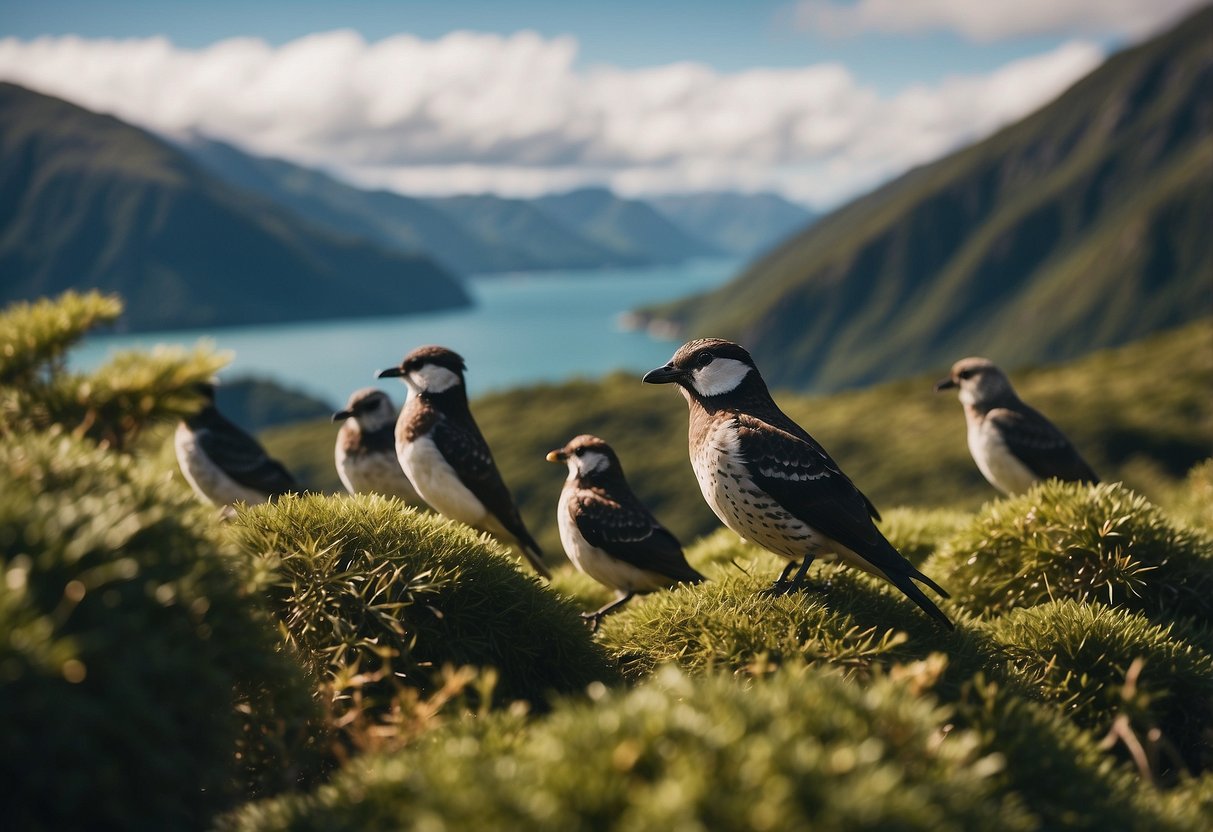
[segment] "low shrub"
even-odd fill
[[[312,683],[286,655],[267,618],[245,592],[240,562],[212,536],[213,515],[152,469],[83,441],[38,434],[0,439],[0,701],[0,778],[6,785],[5,822],[14,829],[194,829],[240,799],[289,787],[317,763],[311,738],[318,712],[311,697]]]
[[[972,514],[960,511],[943,509],[923,509],[903,507],[895,507],[882,512],[883,518],[879,525],[882,532],[900,553],[918,567],[932,554],[954,535],[956,531],[971,521]]]
[[[976,616],[1001,615],[1015,608],[1032,606],[1056,599],[1098,601],[1144,614],[1163,623],[1185,617],[1213,620],[1213,537],[1177,524],[1146,500],[1117,483],[1094,486],[1048,481],[1017,497],[988,503],[969,525],[959,531],[923,568],[951,592],[955,603]]]

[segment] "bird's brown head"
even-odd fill
[[[973,405],[1000,400],[1009,394],[1013,396],[1013,390],[1005,374],[989,359],[978,357],[969,357],[956,362],[952,367],[948,377],[937,382],[934,388],[936,392],[951,389],[958,389],[962,403]]]
[[[751,355],[738,344],[720,338],[705,338],[688,342],[678,349],[668,363],[647,373],[643,378],[643,382],[657,384],[676,383],[690,396],[699,399],[727,396],[753,380],[762,381]]]
[[[333,414],[332,418],[334,422],[355,418],[363,430],[374,430],[395,422],[396,412],[389,396],[381,390],[367,387],[354,392],[348,399],[344,409]]]
[[[550,462],[567,464],[571,477],[590,477],[611,472],[621,472],[621,466],[618,458],[613,449],[603,440],[593,435],[583,434],[574,438],[561,448],[550,451],[545,458]]]
[[[445,392],[464,385],[465,361],[460,355],[445,347],[430,345],[416,348],[406,355],[398,366],[383,370],[376,374],[378,378],[396,377],[402,379],[415,394],[433,394]]]

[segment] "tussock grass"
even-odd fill
[[[1174,522],[1163,511],[1118,483],[1093,487],[1050,481],[1014,498],[989,503],[936,554],[929,559],[923,569],[950,591],[956,604],[974,615],[993,616],[1056,599],[1097,601],[1135,611],[1164,622],[1183,617],[1213,620],[1213,537]]]
[[[1198,772],[1213,763],[1213,657],[1183,640],[1172,626],[1157,626],[1142,615],[1097,604],[1084,604],[1068,600],[1015,611],[989,625],[989,633],[1008,659],[1008,674],[1042,699],[1054,703],[1076,723],[1100,736],[1110,731],[1118,715],[1125,715],[1134,734],[1149,746],[1151,729],[1162,731],[1156,742],[1154,766],[1172,770],[1180,760]]]
[[[50,434],[0,439],[0,718],[0,779],[6,784],[5,819],[14,828],[193,829],[241,799],[291,786],[316,763],[310,740],[320,714],[311,699],[312,682],[284,653],[268,619],[247,593],[243,563],[212,534],[213,515],[158,473],[122,455],[108,453],[87,442]]]
[[[231,530],[239,547],[265,562],[267,586],[291,642],[297,646],[312,669],[332,681],[336,696],[366,709],[384,708],[401,688],[431,689],[442,666],[492,668],[496,675],[495,698],[499,703],[520,699],[541,706],[550,694],[580,691],[593,681],[612,680],[615,674],[571,604],[544,588],[496,544],[463,526],[374,495],[328,497],[313,495],[291,498],[241,511]]]

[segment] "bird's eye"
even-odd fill
[[[715,356],[709,351],[704,351],[697,356],[696,360],[696,364],[701,367],[706,366],[712,362]]]
[[[578,456],[582,456],[584,453],[584,448],[577,448],[574,453]]]
[[[959,379],[966,380],[972,377],[973,371],[969,370],[965,370],[958,373]]]

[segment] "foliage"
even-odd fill
[[[1124,714],[1134,739],[1118,731],[1121,742],[1157,745],[1157,753],[1146,753],[1142,767],[1172,769],[1179,758],[1196,772],[1213,764],[1213,657],[1185,642],[1172,626],[1153,625],[1142,615],[1101,605],[1064,600],[1014,612],[989,624],[990,635],[1008,658],[1008,673],[1046,701],[1055,703],[1078,724],[1102,735],[1113,729],[1117,715]],[[1151,741],[1151,730],[1157,728],[1162,734]],[[1135,660],[1143,662],[1139,668],[1131,669]]]
[[[500,547],[464,526],[404,507],[398,500],[369,495],[331,497],[313,496],[288,498],[242,511],[231,527],[235,542],[251,557],[265,559],[267,588],[292,644],[296,645],[312,670],[331,681],[339,712],[350,706],[372,713],[388,709],[402,688],[430,689],[439,682],[443,666],[492,668],[497,680],[492,694],[500,704],[519,699],[542,706],[550,694],[582,691],[589,682],[613,679],[615,675],[572,606],[541,587],[535,577],[524,573]]]
[[[1097,600],[1140,612],[1163,622],[1183,616],[1213,619],[1213,537],[1175,524],[1161,510],[1119,484],[1105,484],[1093,487],[1052,481],[1038,485],[1019,497],[991,502],[928,562],[925,570],[951,591],[954,601],[975,615],[1000,615],[1015,607],[1031,606],[1053,599]]]
[[[310,740],[316,715],[309,680],[283,652],[269,622],[245,590],[241,561],[213,537],[211,513],[157,472],[128,458],[55,434],[0,438],[0,714],[6,727],[0,734],[0,777],[8,788],[5,817],[14,828],[195,829],[242,797],[279,791],[315,767]]]
[[[976,737],[959,730],[942,741],[938,728],[948,716],[927,697],[915,696],[906,684],[883,679],[862,687],[828,673],[783,672],[745,685],[723,677],[690,678],[669,669],[633,691],[603,692],[596,703],[566,703],[544,720],[525,727],[507,719],[441,733],[395,756],[367,758],[354,764],[313,796],[256,804],[242,811],[227,828],[240,831],[518,828],[574,830],[769,829],[858,830],[869,829],[1030,829],[1031,819],[1015,799],[997,791],[998,759],[984,754]]]

